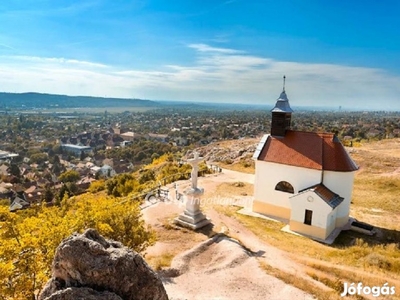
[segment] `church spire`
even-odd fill
[[[276,103],[274,108],[271,110],[272,114],[271,135],[280,136],[284,136],[286,131],[290,129],[291,121],[291,114],[293,111],[290,106],[289,101],[286,94],[285,87],[286,76],[284,74],[283,79],[283,89]]]
[[[290,106],[288,97],[287,97],[285,89],[285,84],[286,76],[283,76],[283,89],[276,103],[274,108],[270,111],[273,112],[275,112],[292,113],[293,111]]]

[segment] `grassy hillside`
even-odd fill
[[[400,230],[400,139],[391,139],[363,144],[358,148],[354,148],[351,154],[353,158],[360,166],[360,170],[356,173],[351,210],[351,214],[358,219],[365,221],[384,228]]]

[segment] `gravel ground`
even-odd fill
[[[257,300],[274,299],[286,300],[284,299],[313,299],[313,297],[296,288],[281,281],[265,273],[259,266],[256,256],[250,253],[246,250],[236,241],[222,235],[218,235],[213,238],[202,243],[190,250],[176,257],[172,263],[171,268],[180,275],[176,277],[168,278],[164,278],[164,284],[170,299],[251,299]]]

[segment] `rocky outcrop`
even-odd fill
[[[251,158],[257,146],[258,142],[253,139],[247,140],[238,140],[234,142],[224,142],[214,143],[197,149],[202,157],[207,161],[212,162],[223,162],[228,161],[235,162],[241,159]]]
[[[88,229],[82,234],[75,234],[63,241],[57,248],[52,267],[52,277],[48,282],[39,296],[39,300],[99,299],[108,300],[145,300],[149,299],[160,300],[168,300],[168,296],[160,279],[139,254],[125,247],[121,243],[105,239],[95,229]]]
[[[99,292],[94,290],[90,288],[81,288],[72,287],[60,290],[50,295],[50,296],[44,299],[49,300],[75,300],[79,299],[92,300],[121,300],[123,299],[114,293],[105,291],[106,292]]]

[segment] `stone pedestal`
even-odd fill
[[[194,230],[198,229],[210,224],[210,220],[201,212],[200,207],[201,196],[204,194],[204,190],[200,188],[190,188],[184,192],[184,196],[186,203],[184,212],[179,215],[174,221],[174,223],[187,228]]]

